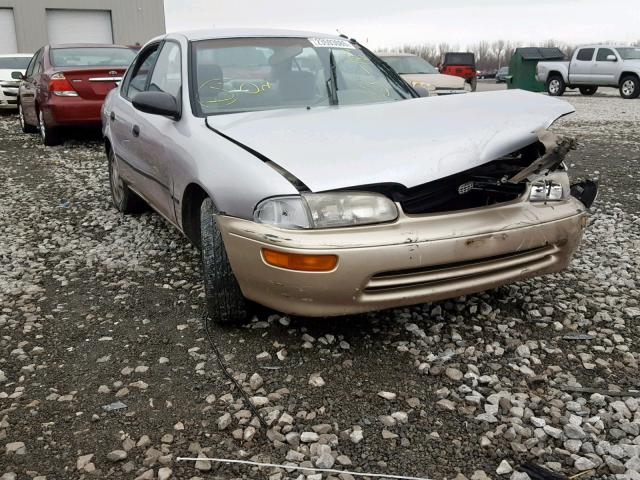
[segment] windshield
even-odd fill
[[[26,70],[28,65],[31,60],[31,57],[0,57],[0,70]]]
[[[133,49],[118,47],[78,47],[76,48],[59,48],[51,49],[50,54],[50,59],[53,66],[60,67],[88,67],[111,66],[118,66],[125,67],[129,65],[137,53]]]
[[[622,48],[618,48],[616,49],[623,60],[640,60],[640,47],[626,47]]]
[[[27,67],[32,57],[0,57],[0,69],[5,69],[26,70]]]
[[[498,73],[501,74],[508,74],[508,67],[503,67],[499,69]]]
[[[199,115],[207,115],[283,108],[362,104],[395,101],[413,97],[412,93],[399,77],[376,58],[372,59],[362,50],[346,40],[334,38],[239,38],[197,41],[192,44],[193,103]]]
[[[417,56],[385,56],[381,58],[390,65],[394,70],[400,74],[435,74],[439,73],[435,67],[425,60]]]

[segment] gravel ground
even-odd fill
[[[175,457],[200,455],[433,478],[529,478],[515,469],[526,460],[569,475],[594,468],[598,477],[640,478],[640,375],[638,371],[640,328],[640,189],[640,101],[626,101],[607,93],[588,98],[567,94],[578,112],[553,127],[580,137],[580,147],[569,159],[575,177],[598,177],[602,186],[582,247],[567,272],[511,285],[476,296],[347,318],[316,320],[270,316],[242,328],[214,329],[216,342],[237,380],[241,382],[270,425],[266,432],[222,373],[207,342],[200,318],[203,303],[197,252],[156,214],[123,217],[111,207],[104,156],[98,138],[78,137],[57,148],[42,148],[36,137],[20,134],[15,116],[0,116],[0,305],[0,476],[1,480],[100,478],[263,478],[271,480],[305,478],[300,472],[177,461]],[[111,412],[102,408],[117,401],[127,406]]]

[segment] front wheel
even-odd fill
[[[595,86],[586,86],[584,87],[580,87],[579,90],[581,94],[587,96],[591,96],[595,94],[599,87]]]
[[[24,112],[21,104],[19,101],[18,106],[18,116],[21,129],[23,133],[36,133],[38,132],[38,128],[26,123],[24,116]]]
[[[248,320],[250,313],[249,309],[250,304],[243,295],[232,269],[227,255],[222,236],[217,223],[217,212],[212,200],[208,198],[201,204],[200,215],[201,243],[201,253],[207,312],[210,319],[219,324],[228,324],[241,323]]]
[[[475,77],[470,80],[471,91],[474,92],[477,90],[477,78]]]
[[[62,140],[57,129],[49,126],[46,121],[43,114],[41,109],[38,113],[38,127],[40,135],[42,142],[45,146],[53,146],[61,144]]]
[[[633,99],[637,98],[640,94],[640,81],[637,76],[629,75],[622,78],[620,84],[619,89],[621,97],[625,99]]]
[[[566,85],[562,77],[558,75],[556,75],[549,78],[546,85],[547,91],[550,96],[562,96],[566,89]]]

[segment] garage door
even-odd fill
[[[17,47],[15,27],[14,18],[12,9],[4,8],[0,8],[0,54],[17,53]]]
[[[77,43],[113,43],[111,16],[110,11],[95,10],[47,9],[47,16],[48,39],[50,44]]]

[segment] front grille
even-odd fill
[[[429,287],[436,287],[457,282],[482,281],[484,277],[497,277],[502,275],[519,274],[529,270],[534,271],[552,265],[556,260],[555,255],[561,250],[555,245],[547,245],[545,246],[496,256],[453,263],[434,265],[420,268],[380,273],[371,277],[364,290],[365,293],[373,294]]]

